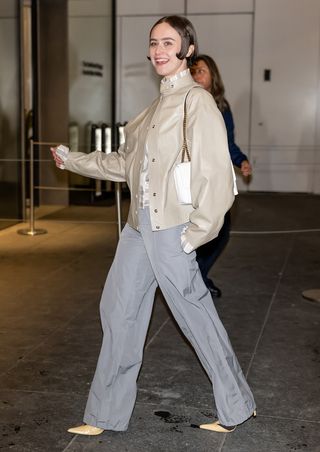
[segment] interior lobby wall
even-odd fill
[[[239,175],[238,182],[240,190],[259,191],[302,192],[319,192],[320,167],[319,144],[319,108],[320,101],[319,88],[320,60],[320,4],[318,0],[308,0],[307,5],[299,0],[194,0],[162,2],[119,0],[117,24],[118,34],[117,67],[118,75],[117,98],[118,120],[125,121],[135,116],[157,96],[159,91],[159,79],[154,74],[147,59],[149,29],[159,17],[169,14],[184,14],[190,18],[198,31],[201,52],[210,54],[216,59],[226,86],[226,94],[231,105],[235,120],[236,140],[252,162],[254,174],[249,184],[244,183]],[[266,80],[268,70],[270,74],[270,80]]]

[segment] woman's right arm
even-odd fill
[[[59,154],[58,148],[50,148],[57,167],[64,169],[64,168],[70,171],[87,177],[104,180],[111,180],[117,182],[121,182],[125,181],[125,160],[124,145],[121,145],[118,152],[113,152],[106,154],[100,151],[95,151],[88,154],[79,152],[67,152],[65,157],[61,157]]]

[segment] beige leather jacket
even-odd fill
[[[194,249],[217,236],[223,222],[224,215],[230,208],[234,199],[232,165],[228,149],[227,136],[223,118],[211,94],[198,86],[193,80],[188,70],[187,75],[172,81],[161,82],[160,97],[125,127],[125,144],[121,146],[117,152],[107,154],[97,151],[89,154],[70,152],[65,164],[66,169],[85,176],[121,182],[126,180],[131,193],[131,203],[128,219],[128,224],[139,231],[138,211],[139,207],[139,194],[140,172],[142,167],[146,145],[148,150],[150,210],[152,229],[155,231],[169,228],[180,224],[189,223],[185,237]],[[183,137],[183,109],[185,97],[190,90],[187,100],[187,136],[188,146],[191,152],[191,185],[192,205],[182,205],[178,202],[173,175],[175,165],[180,162]],[[197,89],[190,89],[196,85]]]

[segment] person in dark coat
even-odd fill
[[[217,65],[213,59],[207,55],[201,54],[196,59],[191,69],[191,73],[195,81],[211,93],[223,117],[227,132],[230,156],[233,164],[240,169],[243,176],[247,177],[252,174],[252,169],[247,157],[235,142],[234,135],[234,124],[232,112],[229,104],[225,97],[225,88]],[[221,291],[208,276],[210,270],[222,252],[229,240],[230,230],[230,210],[225,215],[223,225],[217,237],[201,246],[197,250],[197,259],[203,279],[213,298],[221,296]]]

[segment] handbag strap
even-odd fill
[[[187,98],[192,88],[187,92],[184,102],[184,108],[183,127],[183,139],[182,152],[181,163],[184,163],[185,161],[185,156],[187,156],[187,162],[191,162],[191,158],[190,151],[189,151],[186,137],[187,117],[187,107],[186,102],[187,104]]]

